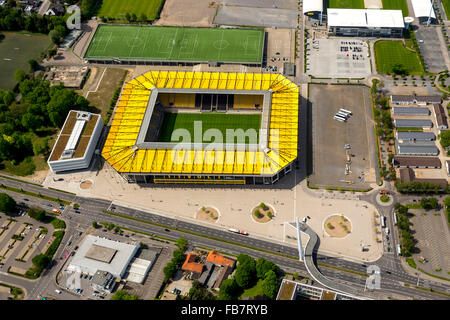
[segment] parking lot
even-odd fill
[[[267,35],[267,41],[266,66],[264,71],[272,71],[276,72],[283,73],[283,67],[285,62],[294,62],[294,49],[292,45],[295,41],[294,42],[295,33],[293,30],[285,29],[266,29]]]
[[[447,69],[441,46],[439,39],[438,33],[441,32],[438,27],[425,27],[421,26],[416,32],[416,36],[421,52],[423,56],[426,68],[428,72],[439,72]]]
[[[431,210],[427,211],[420,209],[410,209],[409,212],[414,213],[415,216],[411,218],[412,228],[415,232],[413,237],[418,241],[416,246],[420,251],[414,256],[417,266],[429,273],[449,278],[448,273],[450,271],[450,233],[446,221],[445,213],[443,209],[439,210]],[[420,258],[421,256],[425,257],[427,262],[421,263]]]
[[[307,39],[306,73],[314,77],[325,78],[363,78],[369,76],[371,72],[368,44],[358,39],[351,38],[339,39]]]
[[[32,265],[32,258],[38,254],[44,252],[52,242],[54,227],[49,223],[45,223],[39,222],[29,217],[23,209],[16,215],[10,216],[0,215],[0,270],[4,272],[10,271],[15,273],[24,274]]]
[[[327,187],[339,187],[355,189],[367,189],[370,183],[375,182],[375,176],[376,154],[371,110],[370,93],[368,88],[361,86],[329,85],[311,85],[309,91],[309,99],[311,103],[312,117],[313,162],[312,175],[308,178],[311,186]],[[340,107],[349,110],[353,113],[345,123],[332,119]],[[346,164],[348,159],[344,148],[346,144],[350,145],[348,152],[350,161],[348,173],[346,175]]]

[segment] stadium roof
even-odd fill
[[[303,9],[303,14],[305,14],[309,12],[322,12],[323,10],[323,0],[304,0],[303,2],[303,6],[302,11]]]
[[[378,28],[382,27],[389,28],[404,28],[404,22],[402,12],[401,10],[391,10],[369,9],[335,9],[330,8],[327,10],[328,26],[345,27],[355,27]]]
[[[101,155],[120,173],[175,174],[229,174],[252,175],[268,175],[272,176],[297,158],[298,136],[298,104],[299,90],[297,86],[279,74],[241,73],[155,71],[150,71],[125,84]],[[267,133],[266,148],[250,150],[224,149],[220,150],[159,148],[155,147],[142,148],[136,145],[138,137],[149,102],[152,92],[160,88],[188,89],[213,90],[235,90],[268,93],[271,100],[267,111],[270,117]]]
[[[430,113],[429,109],[426,107],[393,107],[394,116],[395,115],[429,115]]]
[[[437,19],[434,10],[431,9],[432,5],[430,0],[411,0],[411,3],[413,7],[414,13],[417,18],[422,17],[429,17],[431,11],[431,18]]]
[[[395,127],[432,127],[432,121],[427,119],[394,119]]]

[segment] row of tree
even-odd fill
[[[401,203],[396,203],[394,209],[395,209],[395,213],[397,217],[397,228],[398,226],[400,236],[401,252],[403,256],[410,256],[415,249],[415,241],[411,233],[407,207],[400,204]]]
[[[179,238],[176,244],[177,245],[179,249],[174,251],[172,260],[164,267],[163,271],[165,276],[164,281],[165,282],[169,281],[175,274],[178,269],[181,265],[184,260],[185,256],[184,253],[187,247],[188,243],[186,239],[184,238]]]
[[[445,193],[449,193],[450,191],[448,187],[445,189],[443,191],[439,183],[423,182],[414,181],[410,182],[401,182],[400,180],[396,180],[395,182],[395,186],[400,193],[419,193],[436,194],[444,192]]]

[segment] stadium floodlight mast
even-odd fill
[[[430,10],[427,22],[427,26],[429,26],[431,22],[431,16],[433,8],[433,4],[432,0],[430,2]]]

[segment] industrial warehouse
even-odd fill
[[[297,86],[279,74],[151,71],[132,80],[124,86],[102,153],[107,162],[129,182],[142,183],[200,183],[223,184],[273,184],[293,169],[298,151],[298,109],[299,91]],[[223,141],[223,135],[229,138],[230,129],[237,139]],[[173,136],[183,137],[182,143],[174,143]],[[200,128],[191,128],[194,122],[200,123]],[[194,133],[194,144],[190,139]],[[243,138],[239,141],[239,132]]]

